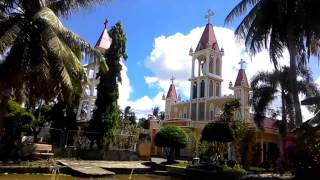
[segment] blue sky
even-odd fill
[[[212,9],[215,13],[213,20],[214,26],[221,28],[214,31],[220,34],[220,47],[231,42],[225,42],[225,36],[232,37],[231,33],[237,24],[238,20],[231,24],[224,26],[224,19],[228,13],[239,1],[239,0],[167,0],[114,0],[108,3],[99,4],[89,9],[77,11],[67,18],[62,20],[64,25],[79,35],[93,45],[95,44],[103,28],[103,23],[106,17],[109,21],[109,27],[119,21],[123,23],[124,30],[127,35],[127,47],[128,59],[125,63],[127,70],[126,75],[129,81],[126,86],[125,90],[129,85],[132,90],[122,102],[121,106],[131,105],[143,114],[153,107],[148,107],[140,108],[141,104],[150,105],[158,105],[163,107],[158,96],[166,91],[165,87],[169,82],[170,74],[174,75],[177,74],[177,84],[181,82],[181,86],[177,85],[178,90],[184,98],[188,98],[186,89],[188,86],[187,78],[190,70],[184,65],[186,74],[184,77],[182,69],[169,67],[163,63],[164,66],[159,65],[158,68],[162,68],[163,71],[157,69],[156,63],[167,62],[172,62],[175,66],[175,58],[180,59],[187,64],[190,62],[186,56],[172,55],[172,52],[163,52],[168,50],[165,46],[176,43],[177,44],[171,48],[175,48],[183,53],[184,51],[178,49],[182,46],[195,47],[197,39],[201,34],[201,29],[207,22],[204,16],[208,9]],[[235,76],[237,67],[237,63],[242,56],[247,57],[241,49],[238,57],[231,57],[227,60],[227,64],[234,60],[233,65],[230,64],[228,71]],[[313,58],[311,65],[316,80],[320,76],[318,63]],[[161,59],[154,56],[154,55],[160,52],[164,53]],[[226,84],[233,78],[231,77],[225,80]],[[243,46],[239,45],[234,47],[239,49]],[[165,56],[171,57],[173,59],[165,59]],[[259,66],[259,62],[255,65],[250,67]],[[261,55],[262,59],[268,59]],[[228,53],[233,53],[231,49]],[[184,53],[187,55],[188,51]],[[229,45],[224,46],[229,47]],[[161,75],[166,74],[166,76]]]

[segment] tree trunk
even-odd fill
[[[280,143],[280,157],[284,157],[284,144],[283,142],[285,138],[287,135],[287,121],[286,114],[287,116],[286,109],[285,94],[284,90],[283,86],[284,87],[283,83],[280,83],[281,87],[281,91],[282,111],[282,118],[281,123],[279,128],[279,132],[280,138],[279,137]]]
[[[288,47],[290,58],[290,68],[289,72],[291,95],[293,97],[293,101],[295,110],[295,124],[298,128],[302,123],[302,119],[300,103],[299,96],[297,88],[297,67],[296,63],[297,55],[297,49],[295,37],[293,34],[293,32],[289,31],[288,34]]]
[[[9,91],[5,90],[5,92],[0,93],[0,133],[3,129],[4,127],[4,117],[6,116],[7,112],[7,108],[9,97],[10,97],[7,92]]]

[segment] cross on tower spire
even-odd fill
[[[245,62],[242,58],[239,63],[240,65],[240,69],[244,69],[244,65],[246,62],[246,60]]]
[[[104,24],[106,30],[108,22],[108,21],[106,17]]]
[[[210,8],[208,11],[208,14],[205,15],[205,18],[208,19],[208,24],[211,24],[211,16],[215,15],[214,14],[214,13]]]
[[[170,80],[171,80],[172,84],[174,84],[174,81],[175,79],[173,75]]]

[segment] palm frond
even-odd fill
[[[0,65],[0,91],[7,88],[13,88],[11,87],[17,88],[22,86],[21,82],[25,74],[23,72],[24,68],[24,64],[23,59],[24,61],[26,53],[26,49],[27,49],[25,44],[23,44],[21,38],[14,43],[7,55]]]
[[[69,88],[75,90],[80,88],[76,88],[73,86],[80,83],[77,82],[81,82],[81,80],[84,76],[85,73],[80,62],[76,56],[71,50],[71,49],[62,42],[60,41],[58,37],[56,37],[51,39],[48,43],[48,47],[50,50],[50,52],[54,54],[57,58],[62,60],[63,65],[61,65],[62,69],[61,74],[65,83]]]
[[[267,85],[276,87],[278,83],[278,79],[275,73],[267,72],[258,72],[257,74],[252,77],[251,82],[251,87],[254,89],[258,89],[260,85]]]
[[[69,15],[72,10],[77,10],[81,8],[87,8],[99,3],[108,2],[111,0],[76,0],[78,1],[72,0],[48,0],[48,7],[52,9],[57,15],[61,15],[65,16]]]
[[[252,101],[252,105],[255,112],[254,116],[254,120],[258,128],[262,128],[263,121],[268,104],[272,102],[276,97],[275,95],[277,91],[278,90],[271,86],[263,86],[258,89],[255,89],[253,92]]]
[[[54,13],[53,11],[48,8],[43,8],[42,10],[37,13],[34,17],[34,19],[40,19],[45,23],[46,23],[51,26],[51,27],[55,32],[60,39],[61,40],[66,44],[75,52],[80,48],[81,51],[85,53],[86,58],[94,59],[100,65],[102,70],[106,71],[107,70],[107,66],[103,57],[100,52],[90,46],[91,45],[77,35],[64,27],[61,22],[58,18]]]
[[[269,48],[269,52],[270,58],[273,63],[275,67],[278,67],[278,59],[282,57],[283,57],[283,50],[285,46],[282,42],[283,42],[281,38],[277,32],[273,32],[275,31],[274,28],[271,31],[270,35]]]
[[[18,24],[14,25],[3,34],[0,38],[0,54],[2,54],[12,45],[14,41],[18,36],[21,29],[20,28]]]
[[[231,11],[227,16],[225,19],[225,23],[229,23],[235,19],[233,18],[240,16],[246,12],[247,8],[252,7],[253,7],[261,0],[243,0],[237,4]]]

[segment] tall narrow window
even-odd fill
[[[213,96],[213,82],[214,81],[210,80],[209,87],[209,97]]]
[[[214,69],[213,65],[214,67],[213,63],[213,59],[210,58],[209,68],[209,72],[212,73],[213,73],[213,67]]]
[[[216,60],[216,73],[217,75],[221,76],[220,68],[221,64],[220,65],[221,61],[220,63],[221,60],[219,58],[217,59]]]
[[[205,84],[204,80],[202,80],[200,86],[200,97],[204,97],[205,91]]]
[[[216,85],[216,96],[220,96],[220,84],[218,82]]]
[[[192,95],[193,99],[197,98],[197,82],[194,82],[193,85],[193,97]]]

